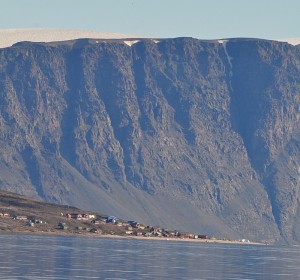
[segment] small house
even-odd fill
[[[2,212],[1,214],[0,212],[0,217],[10,217],[10,214],[8,213]]]
[[[27,216],[15,216],[14,219],[19,220],[27,220]]]
[[[198,235],[198,238],[201,239],[208,239],[208,236],[206,235]]]
[[[83,216],[82,218],[82,214],[73,214],[72,217],[73,219],[82,220]]]
[[[160,237],[162,236],[162,232],[157,232],[153,235]]]
[[[194,234],[188,233],[184,233],[180,236],[183,238],[194,239]]]
[[[67,218],[78,219],[76,220],[81,220],[82,216],[81,214],[77,213],[67,213],[66,216]]]
[[[90,222],[96,225],[105,224],[106,224],[106,218],[105,220],[103,219],[95,219]]]
[[[28,221],[27,224],[28,226],[33,227],[34,227],[35,223],[31,222],[33,221]]]
[[[81,216],[80,220],[89,220],[90,218],[89,219],[90,215],[88,214],[81,214]]]
[[[245,242],[249,243],[251,241],[247,239],[243,239],[240,241],[244,243]]]
[[[118,220],[118,218],[114,216],[110,216],[107,218],[107,222],[110,223],[111,223],[115,224]]]
[[[170,236],[169,232],[165,231],[167,232],[163,232],[162,235],[164,237],[168,237],[166,238],[170,237]]]
[[[139,228],[139,226],[141,226],[138,222],[134,221],[128,221],[129,224],[134,228]]]
[[[176,237],[178,232],[170,231],[169,233],[170,237]]]
[[[145,226],[141,224],[137,224],[137,228],[143,230],[145,229]]]
[[[68,226],[65,224],[67,223],[61,222],[58,224],[58,228],[64,230],[68,229]]]
[[[122,227],[126,227],[130,226],[129,223],[122,221],[117,221],[116,224],[117,226]]]

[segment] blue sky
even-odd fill
[[[171,37],[188,36],[203,39],[238,37],[251,37],[273,39],[292,37],[300,37],[300,0],[0,0],[0,29],[13,28],[56,28],[83,29],[107,32],[134,34],[156,37]]]

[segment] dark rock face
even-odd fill
[[[300,48],[283,43],[260,40],[231,40],[223,43],[202,41],[189,38],[154,40],[142,39],[130,47],[121,40],[80,40],[72,42],[51,44],[20,43],[0,51],[0,146],[0,188],[55,202],[66,203],[83,208],[97,210],[129,219],[207,234],[235,238],[241,237],[256,240],[300,242],[300,214],[299,202],[300,166],[300,129],[298,120],[300,116]]]

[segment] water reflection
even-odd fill
[[[1,248],[0,253],[0,279],[34,279],[126,279],[240,279],[271,280],[292,279],[300,279],[299,247],[281,247],[241,245],[234,245],[203,243],[195,243],[164,241],[109,239],[96,239],[65,237],[51,237],[16,235],[12,236],[6,235],[0,235]]]

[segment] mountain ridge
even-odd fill
[[[91,39],[97,39],[108,40],[112,39],[116,40],[133,39],[147,38],[157,40],[166,38],[155,37],[151,36],[144,36],[138,35],[96,31],[80,29],[71,29],[37,28],[29,29],[0,29],[0,36],[4,38],[0,42],[0,48],[9,47],[17,43],[26,41],[31,42],[43,43],[59,42],[82,39],[84,38]],[[250,39],[263,40],[265,39],[253,38],[235,38],[213,39],[202,39],[198,38],[199,40],[211,42],[216,41],[220,43],[236,40],[243,40]],[[300,38],[294,37],[293,38],[271,39],[279,42],[284,42],[288,43],[292,45],[300,45]]]

